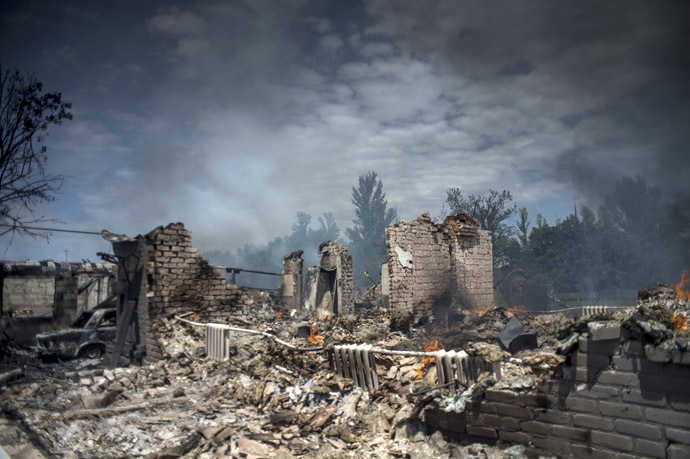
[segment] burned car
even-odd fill
[[[116,335],[116,309],[111,308],[86,311],[81,314],[78,320],[68,329],[38,334],[36,337],[39,354],[44,357],[71,358],[75,357],[92,358],[99,358],[104,354],[106,343],[114,340]]]

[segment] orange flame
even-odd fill
[[[279,311],[275,313],[275,319],[277,320],[281,319],[284,313],[283,311]]]
[[[419,366],[416,370],[416,379],[421,379],[426,369],[426,368],[436,361],[434,357],[423,357]],[[424,346],[424,352],[434,352],[439,350],[444,349],[444,345],[438,340],[434,340]]]
[[[483,315],[491,309],[489,306],[478,306],[475,308],[471,309],[472,312],[477,315],[481,316]]]
[[[311,344],[318,345],[322,344],[324,338],[316,332],[314,331],[313,327],[312,327],[308,336],[307,339]]]
[[[670,319],[672,324],[673,324],[674,331],[679,332],[683,332],[688,331],[689,327],[687,321],[685,317],[681,315],[673,315]]]
[[[685,270],[681,275],[680,281],[673,286],[676,294],[677,298],[682,299],[686,299],[686,300],[690,299],[690,270]]]

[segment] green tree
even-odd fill
[[[518,237],[523,247],[526,247],[528,242],[529,229],[531,222],[529,219],[527,209],[524,207],[519,209],[519,220],[517,224],[518,233]]]
[[[317,232],[319,239],[323,242],[329,240],[333,241],[337,241],[340,235],[340,231],[335,221],[334,216],[332,212],[324,212],[323,217],[319,217],[320,226]]]
[[[48,127],[53,124],[58,125],[66,119],[73,119],[70,112],[71,104],[62,101],[61,93],[42,93],[43,85],[37,81],[35,75],[24,76],[16,70],[3,72],[0,65],[0,223],[12,226],[0,231],[0,235],[13,231],[34,236],[40,235],[25,226],[45,220],[42,216],[36,216],[35,211],[36,205],[42,202],[53,201],[63,182],[63,176],[48,174],[45,169],[47,158],[45,145],[38,147],[38,143],[44,141]]]
[[[397,211],[393,208],[389,208],[381,181],[375,172],[371,171],[359,176],[358,186],[353,189],[352,202],[355,208],[354,227],[346,229],[346,233],[350,241],[349,250],[354,259],[354,275],[356,288],[369,282],[364,275],[364,271],[368,272],[373,278],[379,274],[381,264],[385,261],[386,255],[385,228],[391,225],[397,218]]]

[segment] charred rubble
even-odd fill
[[[125,241],[118,251],[118,335],[102,359],[43,363],[33,353],[11,344],[3,348],[2,374],[21,369],[5,382],[0,402],[4,415],[0,444],[11,454],[32,454],[36,457],[332,457],[688,457],[690,451],[690,353],[688,348],[690,301],[669,287],[655,286],[641,290],[636,307],[585,309],[573,317],[560,312],[532,315],[523,310],[493,307],[486,279],[490,274],[490,247],[472,220],[460,215],[437,226],[423,216],[413,222],[403,222],[387,232],[390,308],[357,308],[352,287],[352,259],[344,246],[329,241],[320,247],[321,264],[302,277],[301,252],[285,256],[280,296],[231,285],[192,248],[190,232],[177,223]]]

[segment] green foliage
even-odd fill
[[[532,229],[525,243],[523,237],[527,212],[520,212],[519,237],[522,243],[519,250],[506,250],[506,264],[499,269],[498,277],[516,268],[524,269],[535,281],[552,284],[556,291],[583,291],[617,289],[638,289],[656,282],[671,283],[678,274],[690,264],[689,226],[690,216],[689,197],[680,198],[672,203],[666,202],[658,188],[648,186],[642,178],[626,177],[616,183],[599,208],[596,217],[592,210],[585,206],[580,209],[580,219],[573,214],[552,226],[548,225],[541,215],[537,215],[537,226]]]
[[[353,255],[354,263],[354,275],[356,288],[366,285],[371,285],[364,275],[364,271],[368,272],[370,276],[376,279],[380,273],[380,266],[386,260],[385,228],[394,223],[397,218],[397,210],[388,207],[381,180],[377,179],[377,174],[372,171],[359,176],[358,186],[353,189],[352,202],[355,208],[354,227],[346,229],[346,233],[350,241],[349,252]]]
[[[528,213],[527,209],[524,207],[519,209],[519,220],[517,224],[518,233],[518,237],[523,247],[527,246],[529,231],[529,226],[531,225],[531,221],[529,220]]]

